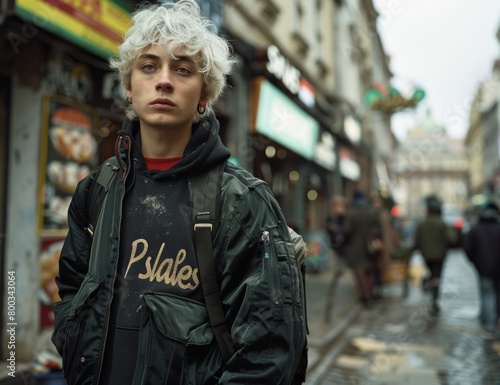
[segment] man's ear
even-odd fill
[[[205,107],[207,104],[209,100],[208,96],[204,97],[203,94],[199,101],[198,105],[201,107]]]
[[[203,87],[198,105],[202,107],[205,107],[207,104],[210,98],[210,97],[206,89],[206,86],[203,86]]]

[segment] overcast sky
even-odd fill
[[[500,26],[500,0],[374,0],[375,7],[379,12],[378,30],[381,36],[386,53],[391,57],[390,68],[394,75],[393,84],[403,92],[412,90],[414,86],[421,86],[426,92],[426,97],[415,111],[396,113],[393,119],[393,131],[399,139],[403,138],[408,130],[430,109],[435,119],[447,128],[449,135],[456,138],[463,138],[466,133],[471,102],[479,85],[491,75],[494,60],[500,57],[500,44],[495,36]]]

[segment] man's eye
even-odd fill
[[[184,74],[188,74],[192,72],[187,68],[185,67],[178,67],[177,70],[177,72],[183,73]]]
[[[154,66],[150,64],[146,64],[142,66],[141,69],[146,71],[150,71],[154,70]]]

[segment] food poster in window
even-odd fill
[[[43,127],[41,141],[40,182],[39,215],[39,225],[42,236],[64,235],[68,229],[67,214],[72,195],[78,183],[89,174],[91,170],[97,163],[98,143],[93,131],[94,118],[91,107],[65,98],[54,96],[47,96],[44,101],[43,116]]]

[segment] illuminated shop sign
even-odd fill
[[[37,27],[44,28],[58,35],[62,35],[69,40],[105,58],[118,55],[118,46],[122,41],[124,32],[129,28],[131,21],[129,16],[131,9],[119,0],[90,0],[81,2],[69,0],[16,0],[16,12]]]
[[[351,180],[356,181],[360,179],[360,167],[358,163],[354,160],[354,156],[351,151],[345,148],[341,148],[339,151],[339,166],[340,174],[344,177]]]
[[[292,65],[290,63],[281,53],[277,47],[273,45],[270,45],[267,50],[268,61],[266,65],[267,70],[277,78],[283,82],[283,83],[292,94],[298,94],[300,87],[300,79],[301,75],[299,70]]]
[[[344,120],[344,131],[347,137],[352,143],[357,144],[360,142],[362,133],[361,130],[361,126],[358,120],[353,117],[354,116],[348,115],[347,115]]]
[[[260,89],[256,122],[256,130],[289,149],[306,158],[311,160],[315,158],[319,129],[319,123],[269,82],[265,80],[260,84]]]
[[[316,148],[315,158],[315,162],[330,171],[334,171],[336,163],[335,142],[335,138],[328,132],[322,132]]]
[[[315,91],[312,85],[308,81],[301,77],[300,71],[289,62],[289,61],[280,51],[275,45],[270,45],[267,49],[267,58],[266,69],[279,80],[283,83],[286,88],[293,94],[297,96],[305,105],[311,108],[315,105]]]

